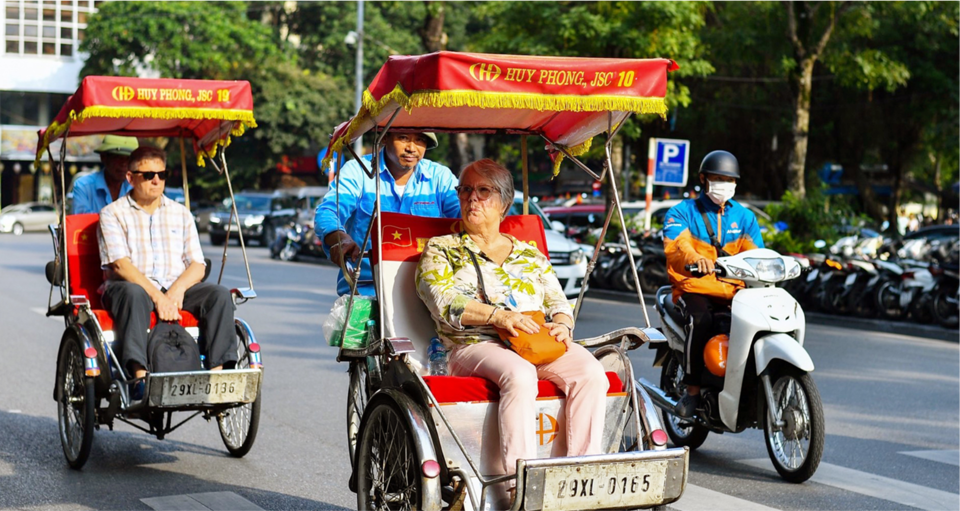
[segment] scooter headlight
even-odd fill
[[[756,278],[755,274],[751,271],[747,269],[735,266],[728,265],[728,269],[732,274],[735,278],[744,279],[748,278],[752,279]]]
[[[756,273],[758,280],[769,282],[777,282],[783,280],[786,275],[786,267],[783,258],[768,259],[746,258],[745,261],[753,268]]]

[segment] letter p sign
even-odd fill
[[[677,157],[680,153],[680,149],[677,145],[673,144],[664,144],[662,158],[662,163],[669,163],[673,158]]]

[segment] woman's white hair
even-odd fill
[[[515,192],[512,173],[503,166],[491,159],[481,159],[468,164],[463,168],[460,174],[460,181],[461,183],[468,172],[473,172],[482,178],[488,180],[498,192],[501,204],[504,208],[501,217],[504,218],[512,205]]]

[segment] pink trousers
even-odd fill
[[[571,344],[567,352],[554,362],[535,366],[499,342],[488,341],[475,344],[457,346],[449,357],[450,374],[456,376],[481,376],[497,384],[500,390],[499,413],[499,427],[504,474],[515,474],[517,460],[536,458],[536,421],[534,415],[538,390],[537,380],[542,379],[554,382],[566,396],[564,423],[566,427],[567,456],[600,454],[606,404],[606,395],[609,385],[602,365],[588,350],[578,344]]]

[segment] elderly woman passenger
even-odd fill
[[[485,159],[471,163],[462,171],[457,189],[463,221],[464,232],[432,238],[423,251],[416,276],[418,294],[430,310],[440,337],[452,350],[449,357],[449,374],[457,376],[481,376],[497,384],[500,390],[499,421],[503,474],[515,474],[517,459],[536,458],[534,409],[538,392],[538,378],[553,381],[566,394],[565,419],[568,457],[600,453],[608,382],[602,366],[584,347],[571,342],[574,325],[571,308],[549,261],[537,248],[500,232],[500,225],[510,208],[514,195],[513,179],[508,170],[491,160]],[[521,357],[501,342],[495,327],[506,329],[515,336],[519,330],[535,334],[541,327],[524,311],[542,311],[548,320],[544,326],[557,341],[565,344],[566,352],[553,362],[536,366]],[[478,275],[469,253],[474,253],[482,273],[490,305],[486,304],[478,289]]]

